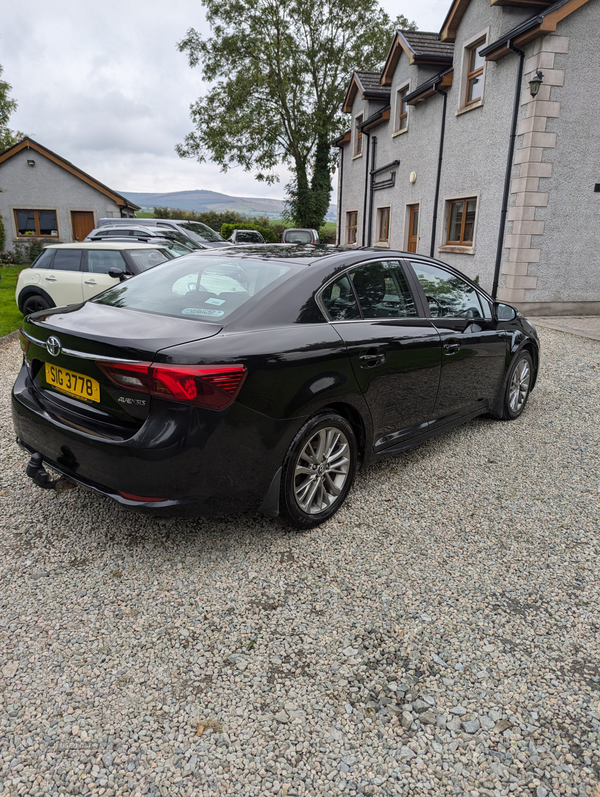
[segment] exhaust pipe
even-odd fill
[[[75,483],[63,476],[53,480],[43,466],[43,458],[41,454],[37,452],[32,454],[31,458],[26,469],[26,473],[40,488],[54,490],[59,493],[77,487]]]

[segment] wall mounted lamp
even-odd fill
[[[35,165],[35,160],[27,160],[27,165],[31,167],[34,167]]]
[[[539,68],[533,78],[529,81],[530,93],[534,99],[537,95],[543,80],[544,75]]]

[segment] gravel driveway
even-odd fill
[[[27,457],[14,445],[8,395],[21,359],[16,342],[0,349],[0,617],[0,795],[201,795],[533,795],[600,795],[600,593],[597,575],[600,453],[600,342],[542,329],[543,365],[541,379],[522,418],[510,423],[481,419],[361,473],[344,509],[333,520],[311,533],[293,533],[258,515],[196,521],[162,520],[126,513],[107,499],[78,489],[59,496],[39,490],[23,475]]]

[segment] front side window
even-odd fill
[[[466,52],[467,64],[465,107],[480,100],[483,94],[483,75],[485,59],[479,55],[478,51],[486,41],[484,37],[475,44],[469,47]]]
[[[33,237],[58,237],[57,220],[57,215],[55,210],[16,210],[15,213],[17,232],[18,237],[32,236]]]
[[[350,276],[365,319],[385,318],[397,318],[416,317],[417,311],[409,287],[399,262],[393,261],[385,261],[365,264],[351,271]]]
[[[454,200],[449,203],[449,213],[446,244],[460,246],[473,246],[477,198],[469,198],[467,199]]]
[[[408,87],[406,87],[397,91],[396,110],[396,121],[395,132],[398,132],[407,129],[408,125],[408,107],[405,99],[408,92]]]
[[[458,276],[439,267],[426,263],[412,262],[412,266],[425,294],[432,318],[480,318],[484,316],[478,293],[474,287]]]
[[[355,156],[362,154],[362,132],[360,128],[364,118],[362,114],[357,116],[355,122]]]
[[[390,207],[378,208],[378,224],[377,228],[378,232],[378,242],[383,243],[389,242],[390,220]]]
[[[347,212],[347,243],[352,244],[356,243],[357,237],[357,211]]]
[[[126,266],[120,251],[92,250],[88,250],[88,271],[94,273],[108,274],[109,270],[114,267],[126,271]]]

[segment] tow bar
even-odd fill
[[[51,479],[50,476],[43,466],[43,458],[41,454],[36,452],[32,454],[31,458],[26,469],[26,474],[40,487],[44,489],[52,489],[59,493],[77,487],[75,483],[63,476],[56,479]]]

